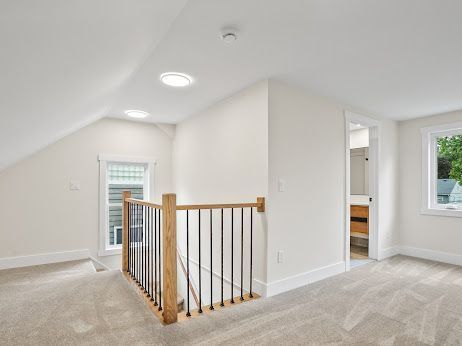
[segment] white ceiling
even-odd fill
[[[153,1],[149,0],[128,1],[124,0],[39,0],[0,1],[0,165],[1,169],[76,129],[105,115],[114,101],[115,92],[134,74],[167,32],[172,22],[184,6],[186,0]]]
[[[402,120],[462,108],[462,20],[462,2],[447,0],[310,0],[191,0],[147,1],[55,0],[30,1],[17,0],[0,2],[0,39],[2,51],[0,55],[0,169],[61,136],[102,116],[124,117],[123,111],[127,109],[142,109],[153,115],[146,121],[176,123],[221,99],[262,79],[274,78],[304,87],[370,113],[393,119]],[[194,83],[186,89],[174,89],[160,84],[159,75],[167,71],[185,72],[194,77]],[[240,39],[228,45],[219,39],[220,29],[226,26],[237,27]]]

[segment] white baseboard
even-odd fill
[[[451,264],[462,266],[462,255],[454,254],[453,253],[441,252],[428,249],[411,247],[407,246],[398,246],[398,253],[403,255],[425,259]]]
[[[399,252],[399,247],[397,246],[393,246],[395,247],[390,247],[385,249],[381,249],[379,252],[378,260],[380,261],[381,260],[397,255],[401,252]]]
[[[253,280],[254,288],[253,286],[253,291],[257,292],[261,297],[267,297],[267,283],[257,279],[255,279]]]
[[[337,263],[307,272],[302,273],[266,284],[266,296],[273,296],[296,288],[318,281],[322,280],[335,275],[340,274],[345,272],[345,262],[342,261]]]
[[[85,259],[90,258],[90,253],[88,249],[81,250],[77,250],[58,252],[14,257],[4,258],[0,258],[0,269],[6,269],[22,267],[54,263]]]

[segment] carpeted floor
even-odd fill
[[[127,283],[120,272],[115,271],[95,273],[85,261],[0,271],[0,345],[62,345],[79,344],[90,345],[213,344],[360,344],[403,345],[426,344],[447,345],[462,344],[462,267],[399,256],[380,262],[374,262],[354,269],[349,272],[267,299],[261,299],[198,318],[168,326],[162,326]]]

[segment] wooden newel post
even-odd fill
[[[131,197],[131,191],[123,191],[122,196],[123,205],[122,210],[122,267],[122,271],[127,273],[128,269],[128,241],[129,219],[129,203],[125,200]]]
[[[163,316],[165,324],[169,324],[177,322],[178,318],[177,291],[177,250],[176,227],[176,194],[164,194],[162,198],[163,238],[163,287],[164,309]]]
[[[265,202],[265,197],[257,197],[257,203],[259,203],[259,206],[257,208],[257,212],[265,212],[265,207],[266,209]]]

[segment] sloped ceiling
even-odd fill
[[[105,115],[114,101],[115,93],[137,70],[168,31],[172,23],[185,4],[185,0],[138,0],[134,1],[118,0],[103,1],[99,0],[15,0],[0,2],[0,169],[5,167],[62,136]]]
[[[447,0],[331,0],[259,0],[121,1],[56,0],[28,1],[17,0],[0,2],[0,74],[0,169],[67,133],[103,116],[122,117],[125,109],[142,109],[152,114],[144,121],[177,123],[210,105],[262,79],[273,78],[292,83],[380,116],[401,120],[462,108],[462,20],[462,2]],[[195,81],[189,88],[175,89],[161,85],[159,75],[167,70],[189,73]],[[238,40],[230,45],[220,40],[220,30],[228,25],[238,29]]]

